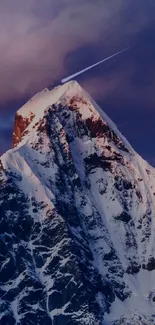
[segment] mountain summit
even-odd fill
[[[72,81],[51,90],[45,89],[33,97],[16,113],[13,140],[13,148],[2,156],[0,162],[0,305],[0,324],[9,325],[122,325],[148,325],[155,324],[155,170],[144,161],[133,149],[114,124],[77,82]]]

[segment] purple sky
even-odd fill
[[[101,104],[103,108],[118,126],[128,121],[129,122],[120,128],[133,146],[145,159],[155,165],[155,153],[154,149],[155,129],[154,125],[155,115],[155,46],[154,38],[155,32],[155,0],[149,0],[39,0],[6,0],[0,2],[0,154],[11,147],[11,140],[14,115],[17,109],[32,95],[46,86],[53,86],[60,83],[62,78],[98,61],[109,55],[131,45],[135,45],[132,49],[104,64],[99,66],[83,75],[78,77],[77,81]]]

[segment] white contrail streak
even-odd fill
[[[61,82],[62,83],[64,83],[83,73],[102,63],[109,60],[110,59],[124,52],[125,51],[126,51],[132,47],[127,47],[129,48],[126,48],[106,58],[88,67],[73,74],[67,77],[62,79]]]

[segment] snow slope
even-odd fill
[[[74,80],[50,91],[46,89],[36,95],[17,112],[17,121],[14,133],[18,132],[18,140],[14,148],[1,157],[0,180],[1,270],[0,268],[1,324],[30,324],[79,325],[132,324],[155,324],[155,170],[144,161],[132,148],[113,123],[91,98]],[[17,124],[20,117],[20,125]]]

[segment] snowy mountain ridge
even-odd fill
[[[113,123],[84,90],[74,80],[50,91],[46,88],[36,95],[17,112],[15,121],[14,138],[14,147],[1,157],[0,174],[0,233],[1,246],[0,291],[1,298],[0,313],[1,324],[17,325],[34,324],[74,325],[143,324],[150,325],[155,323],[155,181],[155,170],[144,161],[132,148]]]

